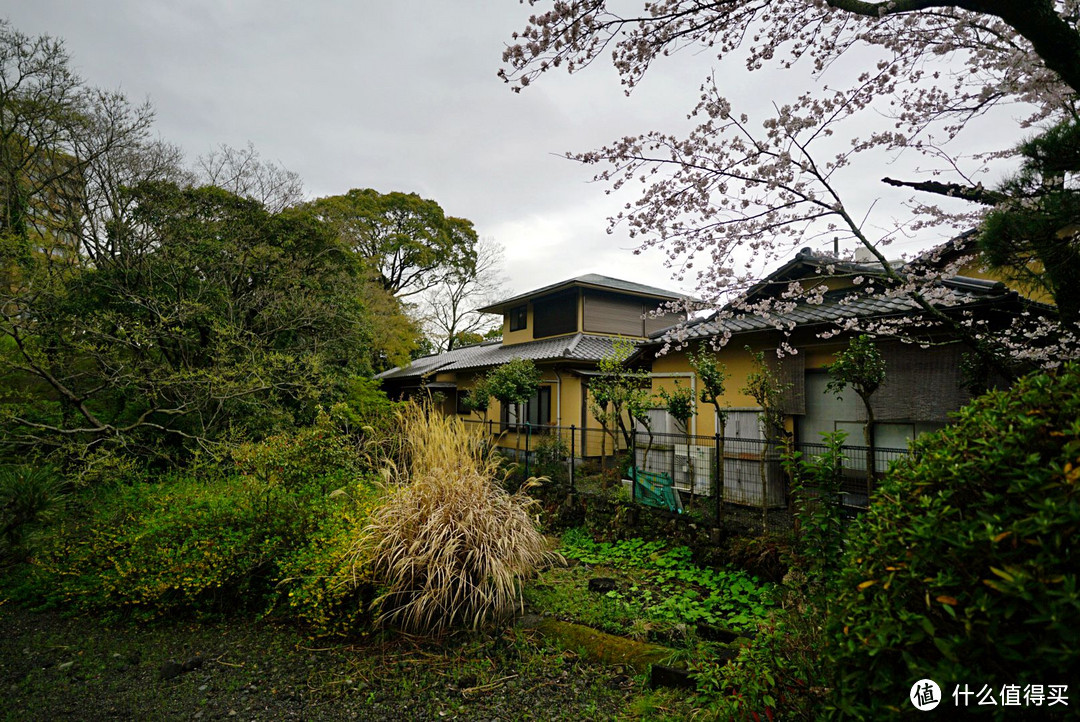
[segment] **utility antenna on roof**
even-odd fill
[[[839,240],[838,236],[834,236],[833,241],[833,248],[835,257],[839,257]]]

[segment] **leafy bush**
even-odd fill
[[[67,497],[67,482],[53,467],[39,467],[18,466],[0,469],[0,558],[12,554],[22,553],[27,536],[37,525],[56,520],[64,509]]]
[[[328,413],[319,409],[313,426],[271,436],[258,443],[245,443],[233,450],[232,455],[237,471],[264,483],[294,488],[321,479],[324,487],[330,487],[354,475],[360,467],[360,458],[352,440],[338,429]]]
[[[757,634],[751,643],[741,648],[735,658],[725,663],[714,660],[692,663],[690,667],[697,685],[700,700],[709,706],[709,719],[726,720],[803,720],[810,722],[820,719],[822,688],[813,683],[821,678],[820,660],[820,629],[814,629],[820,617],[803,617],[802,610],[778,612],[773,620],[759,626]]]
[[[386,586],[386,591],[377,601],[382,621],[398,624],[409,630],[438,633],[460,623],[475,628],[521,605],[520,581],[553,557],[531,514],[535,502],[521,490],[512,495],[497,485],[498,462],[490,455],[485,456],[475,434],[469,434],[458,417],[446,417],[416,405],[407,405],[400,411],[400,425],[409,448],[409,468],[389,468],[388,473],[396,483],[385,504],[373,511],[369,537],[356,546],[359,560],[370,560],[376,575]]]
[[[361,481],[336,491],[324,500],[324,509],[314,529],[301,545],[281,555],[277,562],[277,594],[282,612],[309,625],[321,634],[342,633],[356,628],[366,615],[374,582],[370,570],[353,557],[353,549],[373,510],[380,501],[382,493],[371,484]]]
[[[831,621],[832,644],[827,647],[823,666],[837,670],[835,705],[843,714],[872,719],[896,707],[904,708],[911,684],[924,677],[937,681],[947,698],[956,685],[1052,684],[1080,678],[1080,562],[1074,537],[1080,525],[1080,366],[1071,363],[1053,375],[1039,374],[1023,378],[1010,391],[989,393],[961,411],[953,425],[914,444],[915,460],[903,462],[888,475],[871,507],[849,534],[848,564],[843,571]],[[997,705],[990,714],[1007,718],[1009,710]]]
[[[794,451],[784,459],[784,466],[792,478],[792,489],[798,521],[798,539],[794,547],[793,566],[804,575],[808,575],[826,592],[830,591],[840,566],[843,552],[844,532],[841,505],[841,492],[843,480],[843,446],[847,435],[843,431],[825,435],[826,452],[815,458],[804,460],[800,452]]]
[[[288,490],[270,486],[251,477],[239,477],[209,482],[191,477],[89,490],[82,501],[87,512],[56,524],[48,538],[43,540],[15,595],[30,603],[67,607],[112,616],[130,614],[141,620],[185,613],[205,614],[234,609],[262,611],[289,588],[276,589],[284,560],[291,577],[301,568],[318,569],[315,552],[291,554],[326,532],[328,521],[342,516],[351,495],[326,493],[320,482]]]
[[[532,471],[538,476],[543,476],[546,480],[540,488],[534,493],[546,502],[562,502],[569,490],[569,473],[566,461],[569,455],[568,444],[556,433],[537,435],[534,448]]]

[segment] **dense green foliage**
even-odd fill
[[[24,36],[0,20],[0,462],[35,451],[84,482],[147,461],[159,468],[181,468],[199,454],[219,456],[233,446],[310,425],[318,408],[344,403],[353,410],[353,428],[362,426],[382,394],[363,381],[374,372],[406,362],[421,332],[399,299],[446,273],[465,274],[476,267],[475,232],[468,220],[448,217],[436,202],[405,193],[382,194],[370,189],[298,206],[302,192],[295,174],[261,162],[253,149],[202,159],[203,181],[229,186],[200,185],[178,150],[151,138],[152,109],[131,106],[123,96],[86,87],[59,39]]]
[[[60,274],[43,267],[31,288],[15,302],[23,314],[2,329],[16,342],[3,357],[8,382],[25,391],[6,403],[12,442],[54,445],[116,441],[145,455],[270,432],[312,419],[316,405],[342,399],[350,378],[371,371],[371,359],[363,354],[374,335],[363,301],[366,281],[355,258],[312,218],[293,213],[270,214],[258,204],[213,188],[185,189],[158,183],[132,190],[136,205],[130,224],[117,231],[115,257]]]
[[[1080,124],[1072,118],[1051,128],[1021,144],[1018,150],[1024,160],[1018,173],[1004,182],[998,193],[989,192],[983,202],[996,205],[984,218],[978,240],[985,259],[993,267],[1029,288],[1045,292],[1052,298],[1063,321],[1074,323],[1080,320],[1080,253],[1076,241],[1076,225],[1080,217],[1080,194],[1072,180],[1080,169]]]
[[[375,490],[365,482],[349,483],[336,493],[320,480],[291,488],[265,482],[251,475],[212,480],[177,475],[159,481],[101,487],[80,497],[81,508],[53,526],[50,534],[38,541],[31,565],[21,571],[13,596],[36,605],[53,606],[112,617],[130,615],[140,620],[237,610],[261,613],[283,604],[307,620],[321,623],[343,595],[336,591],[345,569],[346,544],[335,544],[344,527],[353,536],[362,525]],[[315,609],[316,602],[328,601],[327,609]]]
[[[411,296],[436,285],[449,275],[470,274],[475,269],[477,236],[471,221],[447,216],[439,204],[412,193],[393,192],[384,194],[369,188],[349,190],[346,194],[321,198],[304,206],[330,225],[341,240],[369,265],[385,290],[397,297]]]
[[[477,400],[485,392],[499,401],[504,407],[510,404],[524,404],[537,392],[542,374],[533,361],[528,359],[514,359],[491,370],[485,377],[478,389],[474,387]]]
[[[1080,678],[1080,566],[1073,537],[1080,521],[1080,368],[1070,364],[1054,375],[1038,374],[1021,379],[1011,390],[990,392],[960,412],[953,425],[916,443],[913,458],[892,469],[869,512],[849,532],[848,555],[830,625],[832,636],[825,662],[838,671],[836,705],[845,713],[868,717],[903,703],[911,683],[928,676],[950,692],[955,684],[1047,684]]]
[[[850,385],[864,402],[872,395],[885,380],[886,366],[884,359],[870,337],[864,334],[851,339],[847,348],[837,353],[834,363],[825,366],[830,378],[827,384],[827,390],[839,396]]]
[[[15,466],[0,469],[0,561],[9,556],[17,556],[25,552],[24,546],[28,537],[39,527],[60,518],[66,506],[68,482],[52,467]]]
[[[815,489],[800,502],[800,540],[787,586],[788,608],[729,666],[708,668],[699,680],[713,698],[712,708],[721,718],[874,719],[913,709],[907,699],[912,683],[927,677],[939,683],[949,707],[957,684],[977,694],[985,684],[999,696],[1003,685],[1051,685],[1077,678],[1080,642],[1080,582],[1073,535],[1080,522],[1080,370],[1074,363],[1055,373],[1025,376],[1011,390],[990,392],[961,411],[952,426],[916,441],[912,456],[889,470],[868,511],[843,532],[835,496],[840,466],[838,440],[831,439],[830,451],[815,461],[791,464],[807,488]],[[1016,710],[998,705],[983,711],[988,718],[1011,719]],[[1068,708],[1039,709],[1041,720],[1068,716]]]

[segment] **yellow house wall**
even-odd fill
[[[527,319],[526,328],[516,331],[511,332],[509,329],[510,323],[510,313],[504,314],[503,323],[503,335],[502,345],[509,345],[526,342],[534,340],[533,335],[534,322],[533,317],[533,307],[532,303],[527,303]]]
[[[564,370],[556,371],[554,367],[540,365],[541,373],[541,386],[551,387],[551,399],[550,418],[546,420],[548,424],[560,426],[581,426],[581,402],[582,394],[581,377]],[[492,398],[486,418],[491,421],[493,431],[498,434],[501,417],[501,403]],[[471,388],[480,374],[476,373],[464,373],[457,377],[458,389],[465,390]],[[502,437],[499,445],[508,448],[515,448],[518,441],[516,432],[509,432]],[[482,421],[484,416],[476,414],[462,415],[466,420]],[[520,441],[524,449],[524,433]]]
[[[743,347],[734,348],[729,346],[716,353],[716,359],[727,367],[728,378],[725,384],[725,395],[721,402],[721,407],[740,408],[756,408],[757,404],[754,399],[740,390],[746,385],[746,377],[754,370],[751,355]],[[654,360],[652,366],[654,394],[662,387],[669,389],[673,388],[675,379],[655,378],[655,376],[670,373],[685,373],[693,372],[685,351],[672,351],[667,354]],[[711,435],[716,433],[714,407],[709,403],[701,402],[699,397],[697,401],[696,435]],[[701,387],[700,380],[695,380],[695,389],[700,395]],[[688,385],[689,379],[680,378],[679,382],[684,385]]]
[[[725,394],[721,402],[721,408],[742,409],[758,408],[757,402],[742,390],[746,385],[748,377],[755,369],[752,353],[745,349],[746,342],[737,338],[727,346],[714,354],[718,362],[725,365],[728,377],[725,383]],[[653,393],[658,395],[661,388],[671,391],[677,381],[684,386],[691,385],[688,378],[665,378],[662,374],[687,374],[693,371],[685,351],[673,351],[652,361],[652,386]],[[831,343],[810,342],[805,346],[793,344],[804,357],[805,369],[819,369],[835,360],[835,354],[848,345],[845,340]],[[716,433],[715,410],[711,403],[702,402],[698,396],[696,417],[692,424],[696,435],[711,435]],[[763,350],[771,352],[776,342],[766,342],[751,345],[754,351]],[[695,378],[694,383],[696,394],[700,394],[701,388],[700,380]],[[790,432],[793,428],[793,419],[789,417],[784,424]]]
[[[1006,278],[1001,274],[991,269],[986,268],[981,260],[976,259],[964,265],[958,270],[958,275],[987,280],[998,281],[1015,290],[1023,296],[1037,302],[1053,304],[1053,297],[1042,289],[1030,287],[1026,284]],[[1029,266],[1034,273],[1042,273],[1042,264],[1034,260]]]

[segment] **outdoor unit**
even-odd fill
[[[710,446],[676,444],[674,448],[674,484],[677,489],[691,492],[697,495],[707,496],[711,494],[714,472],[714,448]]]

